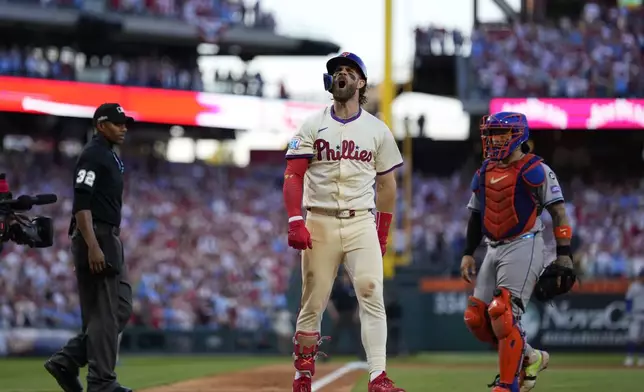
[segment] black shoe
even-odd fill
[[[44,365],[45,369],[55,378],[57,382],[64,392],[83,392],[83,387],[79,379],[78,371],[75,373],[70,371],[66,368],[58,364],[51,361],[52,360],[47,360]]]
[[[123,386],[119,386],[112,392],[133,392],[133,390],[129,388]]]

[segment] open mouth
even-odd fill
[[[338,81],[338,87],[340,88],[344,88],[346,85],[346,81],[342,80],[343,81]]]

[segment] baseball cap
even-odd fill
[[[128,124],[134,122],[133,118],[126,115],[124,110],[119,103],[104,103],[97,108],[94,114],[93,118],[93,122],[95,126],[100,123],[107,121],[111,122],[115,124]]]

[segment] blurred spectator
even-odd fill
[[[454,55],[458,56],[462,55],[462,48],[465,42],[463,34],[458,29],[449,30],[432,26],[425,28],[415,28],[415,39],[416,55],[420,56],[437,55],[435,56],[446,55]]]
[[[644,46],[644,14],[642,9],[611,8],[603,9],[593,2],[589,2],[578,20],[573,21],[567,18],[541,25],[523,23],[508,27],[494,28],[483,26],[472,33],[471,69],[476,83],[470,90],[480,98],[495,97],[567,97],[571,98],[594,97],[641,97],[644,92],[644,74],[642,70]]]

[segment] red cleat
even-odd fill
[[[306,376],[303,376],[298,379],[293,381],[293,383],[292,392],[311,392],[311,378]]]
[[[388,375],[384,372],[377,376],[373,381],[369,382],[368,388],[368,392],[405,392],[405,390],[401,388],[395,386],[393,381],[386,376]]]

